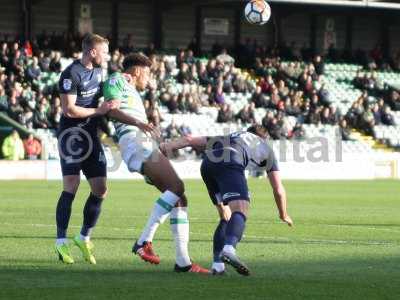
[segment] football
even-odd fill
[[[270,18],[271,14],[271,9],[269,5],[266,1],[262,0],[251,0],[246,4],[245,11],[245,17],[248,22],[252,24],[259,25],[263,25],[267,23]]]

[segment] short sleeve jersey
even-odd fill
[[[76,95],[76,106],[87,108],[97,108],[99,101],[99,99],[102,95],[102,68],[97,68],[89,69],[81,64],[80,60],[76,60],[61,73],[59,83],[59,90],[60,94]],[[60,122],[60,129],[63,129],[77,126],[84,127],[92,131],[97,128],[97,117],[83,118],[70,118],[62,115]]]
[[[120,101],[120,110],[142,122],[147,123],[147,117],[143,103],[142,98],[138,91],[126,80],[123,74],[116,72],[109,77],[104,84],[104,95],[105,101],[118,100]],[[114,120],[113,122],[116,132],[117,138],[119,139],[127,133],[138,130],[137,127],[125,124]]]

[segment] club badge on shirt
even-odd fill
[[[67,91],[71,89],[72,85],[72,81],[69,79],[64,79],[63,82],[63,86],[64,90],[68,90]]]

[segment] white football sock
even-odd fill
[[[188,251],[189,235],[189,223],[187,211],[187,207],[175,207],[171,212],[170,218],[171,230],[174,236],[176,249],[176,264],[181,267],[183,267],[191,265],[191,262]]]
[[[85,236],[81,234],[80,235],[80,239],[85,242],[89,242],[90,240],[90,236]]]
[[[216,271],[217,272],[223,272],[225,269],[225,264],[220,262],[213,262],[212,267],[212,269]]]
[[[66,238],[58,238],[60,239],[56,239],[56,245],[58,245],[58,246],[63,244],[67,244],[68,243],[68,239]]]
[[[231,245],[225,245],[222,251],[222,252],[235,255],[236,253],[236,252],[235,248]]]
[[[173,193],[167,190],[160,197],[156,202],[146,225],[139,239],[138,240],[138,244],[141,245],[146,241],[150,242],[152,241],[156,231],[160,224],[161,224],[166,220],[176,203],[179,199],[179,197]]]

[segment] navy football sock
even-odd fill
[[[225,241],[225,245],[230,245],[236,248],[237,243],[241,240],[245,227],[246,217],[240,212],[234,212],[231,217],[228,223],[226,230]]]
[[[103,199],[96,196],[91,193],[88,198],[84,207],[83,213],[84,217],[83,224],[80,234],[81,233],[82,236],[90,236],[92,231],[96,224],[101,211],[101,206]]]
[[[61,194],[57,204],[56,211],[57,236],[57,239],[61,239],[66,238],[67,230],[71,214],[71,211],[72,203],[74,199],[75,195],[71,193],[63,191]]]
[[[225,244],[225,235],[226,229],[228,222],[225,220],[220,220],[220,221],[215,231],[213,239],[213,250],[214,262],[222,262],[220,258],[220,253],[222,250]]]

